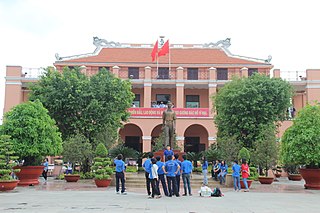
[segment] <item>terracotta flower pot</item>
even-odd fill
[[[17,186],[20,181],[21,180],[0,180],[0,191],[4,191],[13,190],[16,186],[17,188]]]
[[[67,174],[69,175],[65,175],[64,178],[66,181],[67,182],[76,182],[80,179],[80,175],[78,174]]]
[[[17,166],[13,168],[16,169],[20,169],[20,172],[15,173],[17,177],[18,177],[20,181],[18,184],[20,186],[24,186],[35,185],[39,184],[38,178],[39,178],[43,171],[44,167],[45,166]]]
[[[302,180],[302,176],[299,174],[289,174],[288,177],[289,180],[296,181],[301,181]]]
[[[281,176],[281,174],[277,173],[275,175],[276,178],[280,178]]]
[[[242,189],[245,189],[245,184],[244,186],[243,180],[240,180],[240,184]],[[249,189],[253,181],[251,180],[247,180],[248,187]]]
[[[100,180],[98,179],[94,179],[95,183],[97,187],[108,187],[110,184],[112,179],[104,179]]]
[[[320,190],[320,169],[300,169],[300,173],[303,178],[305,181],[306,182],[304,186],[305,186],[306,189],[313,189]]]
[[[262,184],[272,184],[274,180],[274,178],[272,177],[265,177],[259,176],[259,182]]]

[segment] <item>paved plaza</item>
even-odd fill
[[[276,212],[320,212],[320,191],[305,190],[303,188],[304,181],[295,182],[289,181],[281,177],[280,181],[270,185],[261,185],[258,183],[253,183],[250,193],[240,192],[235,192],[230,188],[221,188],[225,196],[220,198],[208,197],[210,198],[201,197],[196,193],[198,189],[193,189],[193,196],[181,197],[163,197],[159,199],[148,199],[144,189],[136,189],[134,188],[128,189],[128,195],[116,195],[114,187],[104,188],[96,188],[91,180],[87,180],[76,183],[68,183],[51,179],[46,183],[41,182],[38,186],[32,187],[18,187],[13,192],[0,193],[0,213],[23,213],[28,212],[32,213],[43,212],[49,213],[82,212],[128,212],[132,213],[137,212],[184,212],[191,213],[195,212],[199,213],[210,212],[242,212],[246,213],[251,212],[267,213]]]

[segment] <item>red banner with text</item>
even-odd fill
[[[173,108],[173,109],[175,112],[177,117],[191,117],[195,118],[200,117],[209,117],[209,108]],[[166,108],[129,108],[128,110],[131,115],[131,117],[162,117],[162,114],[165,109]]]

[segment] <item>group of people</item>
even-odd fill
[[[149,198],[161,198],[160,188],[159,187],[161,183],[165,196],[171,197],[173,196],[180,197],[180,189],[181,175],[183,180],[184,186],[184,192],[183,196],[192,195],[190,180],[193,168],[191,161],[187,160],[186,154],[182,156],[183,162],[179,161],[179,154],[174,154],[169,145],[164,152],[164,162],[161,161],[161,156],[154,157],[153,153],[149,153],[148,158],[143,164],[143,166],[145,173],[147,191]]]
[[[168,107],[167,104],[165,104],[162,102],[161,101],[159,105],[157,102],[152,102],[151,107],[154,108],[167,108]],[[172,107],[173,109],[173,106]]]

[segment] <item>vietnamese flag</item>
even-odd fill
[[[158,40],[157,40],[154,46],[151,54],[152,59],[152,63],[156,58],[158,53]]]
[[[159,58],[161,56],[164,56],[169,53],[169,41],[168,39],[162,47],[158,54]]]

